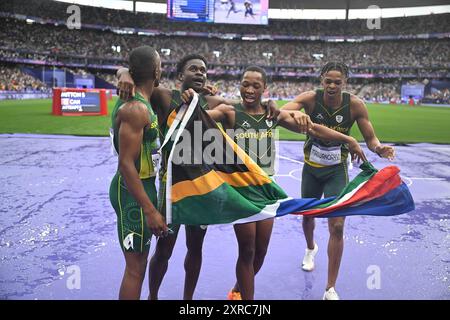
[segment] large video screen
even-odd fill
[[[238,24],[257,24],[268,25],[268,14],[269,0],[168,0],[167,11],[167,15],[169,19],[190,21]]]
[[[217,23],[246,24],[257,24],[268,25],[268,0],[215,0],[214,22]]]
[[[214,22],[214,1],[208,0],[168,0],[167,7],[167,16],[169,19],[190,21],[203,22]]]

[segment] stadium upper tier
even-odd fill
[[[413,35],[439,33],[450,33],[450,14],[444,14],[399,18],[382,18],[380,29],[368,29],[366,19],[357,20],[269,20],[269,26],[251,26],[196,23],[168,21],[164,14],[139,13],[135,14],[129,11],[108,9],[95,7],[80,6],[82,27],[89,27],[88,24],[115,27],[122,27],[147,29],[167,33],[180,32],[194,32],[218,35],[231,34],[253,34],[260,37],[265,35],[294,36],[364,36],[371,35],[375,36],[388,35]],[[0,12],[11,14],[17,14],[65,22],[69,16],[66,8],[71,4],[45,0],[1,0],[0,5]]]
[[[165,36],[149,37],[134,35],[119,35],[112,32],[86,29],[70,30],[64,26],[29,24],[19,20],[0,18],[0,22],[3,27],[0,31],[0,59],[4,61],[17,62],[26,62],[19,59],[37,60],[52,63],[74,63],[86,68],[90,64],[112,69],[124,64],[127,53],[133,48],[146,44],[155,47],[161,54],[162,60],[167,64],[173,64],[183,56],[189,53],[198,53],[206,56],[209,62],[214,66],[213,70],[227,74],[239,74],[244,65],[257,64],[274,68],[279,72],[299,71],[291,68],[300,68],[303,72],[312,73],[326,61],[344,61],[359,73],[395,73],[410,73],[412,68],[416,74],[422,69],[435,72],[443,72],[443,76],[447,76],[450,64],[450,39],[420,40],[372,41],[357,43],[338,43],[315,41],[247,41],[211,39],[188,37],[169,37]]]

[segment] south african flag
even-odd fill
[[[251,222],[290,214],[298,214],[319,217],[332,217],[352,215],[363,215],[386,216],[402,214],[414,210],[414,202],[408,188],[402,181],[399,174],[400,170],[395,166],[389,166],[379,171],[369,163],[363,163],[360,167],[361,173],[350,182],[338,197],[323,199],[290,199],[286,194],[207,114],[198,104],[198,99],[196,95],[189,106],[183,105],[174,110],[168,119],[167,124],[169,128],[161,149],[168,154],[165,197],[166,203],[166,219],[168,223],[198,225],[202,225]],[[216,133],[215,152],[205,152],[212,144],[206,140],[198,141],[199,136],[194,133],[199,130],[199,123],[202,134],[207,130],[213,129]],[[179,148],[183,143],[187,150],[199,149],[202,159],[196,159],[194,154],[183,155],[188,162],[174,161],[174,155],[179,154]],[[188,141],[184,138],[186,133],[197,140]],[[211,156],[222,161],[211,161]]]

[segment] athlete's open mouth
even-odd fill
[[[205,82],[204,79],[198,78],[194,79],[193,78],[193,83],[194,83],[199,86],[203,86]]]
[[[252,95],[244,95],[244,100],[247,102],[254,102],[256,99],[256,97]]]

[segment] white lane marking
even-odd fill
[[[291,170],[289,173],[289,176],[293,179],[299,181],[300,181],[302,180],[298,177],[294,176],[294,172],[301,171],[300,169],[293,169],[295,170]]]
[[[423,149],[436,150],[444,150],[449,151],[450,149],[450,147],[423,147]]]
[[[289,160],[289,161],[303,165],[305,163],[298,160],[292,159],[291,158],[280,155],[277,155],[278,158],[283,159]]]
[[[413,184],[413,180],[419,180],[436,181],[445,181],[447,180],[443,178],[439,178],[423,177],[411,177],[401,176],[402,179],[406,181],[407,186],[409,186]]]
[[[435,178],[419,177],[409,177],[409,179],[414,180],[427,180],[440,181],[444,181],[447,179],[441,178]]]
[[[400,176],[402,180],[405,180],[405,182],[408,187],[412,185],[413,181],[409,178],[404,176]]]

